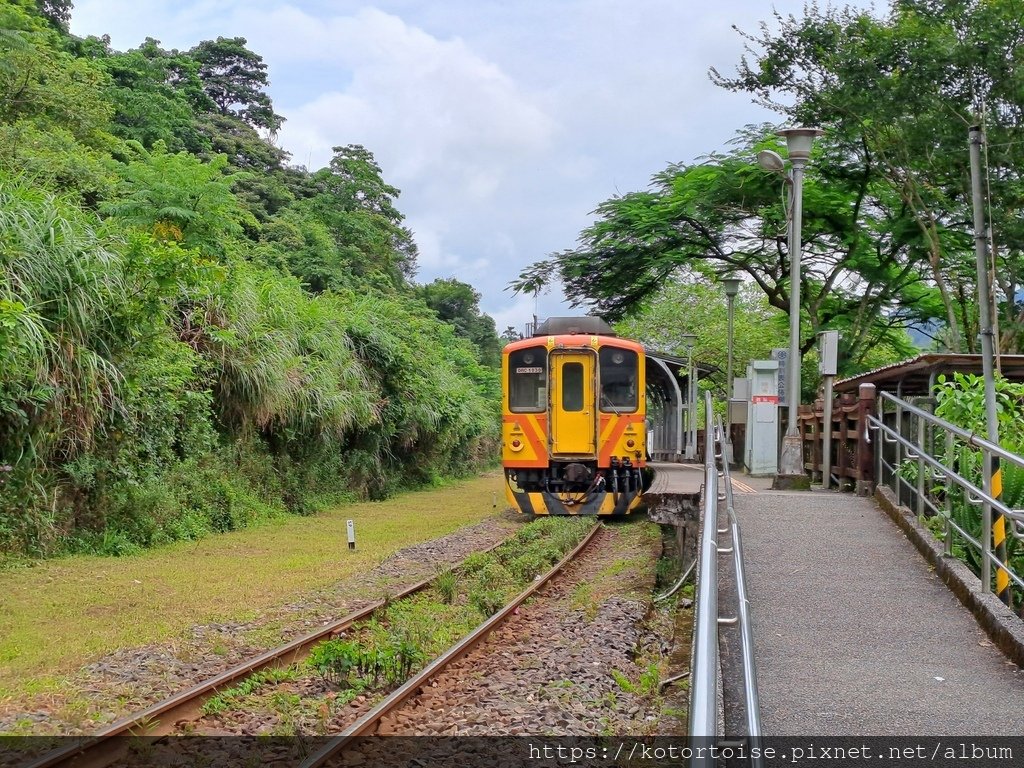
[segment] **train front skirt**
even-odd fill
[[[592,491],[588,494],[574,493],[555,493],[544,490],[529,492],[519,489],[506,471],[506,496],[510,504],[522,513],[538,515],[626,515],[640,505],[642,496],[641,490],[627,490],[616,492],[604,490]]]

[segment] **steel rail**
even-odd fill
[[[204,701],[216,693],[253,673],[272,666],[286,666],[304,657],[311,646],[337,632],[341,631],[386,605],[388,601],[379,600],[330,624],[253,658],[136,713],[119,720],[82,742],[72,744],[46,754],[24,768],[53,768],[74,762],[75,768],[109,765],[121,757],[127,745],[113,737],[125,735],[163,736],[173,732],[175,723],[183,719],[197,719]],[[391,600],[403,598],[427,588],[433,580],[429,579],[417,583],[397,593]]]
[[[436,674],[477,645],[524,602],[582,552],[591,542],[602,526],[595,524],[585,538],[568,554],[551,569],[517,596],[500,611],[485,621],[468,635],[405,683],[344,731],[333,738],[318,751],[301,763],[300,768],[318,768],[340,752],[357,737],[369,735],[375,732],[381,720],[408,700]]]
[[[286,666],[304,658],[315,644],[369,616],[391,602],[418,593],[433,583],[434,577],[409,586],[383,600],[379,600],[287,643],[243,662],[215,676],[177,693],[138,712],[120,719],[93,735],[74,739],[72,743],[46,753],[27,764],[23,768],[59,768],[72,765],[76,768],[105,768],[124,757],[127,751],[127,741],[119,736],[164,736],[173,732],[175,724],[182,720],[195,720],[200,716],[203,704],[219,691],[261,670],[276,666]],[[511,537],[480,551],[489,552],[510,541]]]

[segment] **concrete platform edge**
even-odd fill
[[[879,486],[875,493],[875,498],[881,508],[899,526],[922,555],[934,568],[937,575],[967,608],[992,641],[1012,661],[1024,669],[1024,622],[991,593],[981,591],[980,580],[966,565],[957,559],[945,556],[942,543],[920,524],[911,510],[897,504],[894,493],[887,487]]]

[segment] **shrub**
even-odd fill
[[[449,605],[454,603],[458,594],[456,574],[450,569],[446,569],[438,574],[435,579],[434,584],[442,602]]]

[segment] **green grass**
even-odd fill
[[[293,595],[367,571],[403,547],[440,536],[491,516],[494,494],[501,491],[501,474],[493,474],[425,491],[403,494],[385,501],[361,503],[337,508],[313,517],[285,517],[259,527],[171,545],[129,557],[76,556],[38,562],[34,567],[0,570],[0,702],[48,688],[53,677],[69,674],[89,661],[117,649],[165,640],[198,623],[230,621],[280,605]],[[354,520],[358,549],[349,552],[346,542],[346,520]]]
[[[266,684],[274,684],[298,678],[298,673],[296,666],[285,668],[272,668],[252,674],[237,685],[218,693],[206,701],[203,706],[204,715],[218,714],[229,709],[241,699],[252,694]]]

